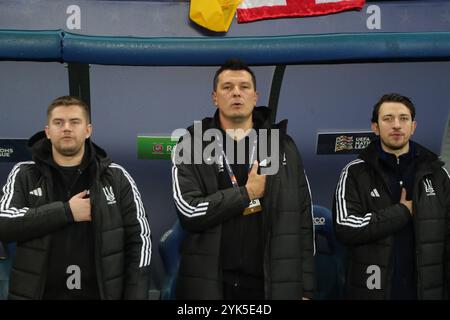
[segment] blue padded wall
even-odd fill
[[[62,33],[59,31],[16,31],[0,30],[0,60],[17,60],[40,61],[61,61],[62,55]]]

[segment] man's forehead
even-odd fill
[[[49,121],[56,119],[85,119],[84,109],[80,106],[76,105],[71,105],[69,106],[58,106],[54,108],[51,112],[49,116]]]
[[[251,74],[248,71],[244,70],[224,70],[219,76],[219,82],[251,82],[252,80]]]
[[[384,102],[380,107],[379,111],[379,115],[394,114],[404,114],[411,115],[411,113],[408,107],[402,103],[398,102]]]
[[[84,111],[82,107],[77,105],[71,105],[69,106],[57,106],[51,111],[52,115],[59,114],[63,115],[70,114],[82,114]]]

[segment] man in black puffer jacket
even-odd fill
[[[9,175],[0,200],[0,240],[17,243],[10,280],[9,299],[146,299],[148,294],[149,268],[151,256],[151,243],[149,226],[141,198],[135,182],[124,168],[111,162],[103,150],[91,142],[89,138],[92,132],[88,106],[76,97],[64,96],[54,100],[48,108],[46,132],[39,132],[28,141],[34,161],[17,163]]]
[[[347,296],[351,299],[389,299],[394,300],[443,299],[448,297],[450,271],[450,179],[442,161],[433,153],[409,139],[416,129],[415,114],[415,107],[409,98],[396,94],[386,94],[378,101],[374,108],[372,118],[372,129],[379,136],[379,140],[373,141],[361,154],[358,159],[351,162],[343,169],[336,191],[334,212],[337,238],[349,248],[349,259],[347,277]]]
[[[180,221],[187,234],[182,246],[181,259],[177,282],[177,299],[293,299],[312,298],[314,288],[314,246],[310,191],[300,156],[294,142],[286,133],[286,120],[276,126],[270,123],[269,108],[255,108],[257,96],[254,74],[242,61],[227,61],[217,72],[214,79],[213,100],[218,109],[214,117],[195,124],[177,145],[174,152],[173,181],[174,198]]]

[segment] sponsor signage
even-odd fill
[[[15,162],[26,161],[31,160],[31,153],[27,147],[27,143],[28,139],[0,139],[0,162]]]
[[[318,133],[317,148],[317,154],[358,154],[374,140],[376,136],[373,132],[370,131],[366,132],[352,132],[330,133]]]
[[[177,142],[177,138],[172,141],[172,136],[138,136],[137,139],[138,159],[168,160],[172,159],[171,158],[171,153],[173,148]]]

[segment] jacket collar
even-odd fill
[[[43,173],[49,172],[50,167],[57,167],[57,164],[53,161],[52,152],[52,148],[50,140],[46,136],[44,131],[40,131],[33,135],[28,141],[28,147],[32,154],[32,158]],[[85,153],[81,164],[80,169],[84,170],[92,164],[98,165],[99,173],[103,172],[111,162],[111,161],[104,150],[95,144],[88,138],[85,142]]]
[[[400,156],[403,157],[412,157],[416,162],[418,172],[419,171],[431,172],[437,169],[440,169],[444,164],[438,157],[437,155],[428,149],[417,143],[411,140],[410,141],[410,153]],[[369,144],[361,153],[358,157],[373,167],[379,168],[379,164],[382,157],[387,157],[390,155],[382,151],[380,140],[376,139]]]
[[[270,118],[271,110],[267,107],[261,106],[259,107],[255,107],[252,114],[255,129],[280,129],[280,134],[286,134],[287,130],[287,119],[283,120],[276,124],[270,124]],[[217,109],[213,117],[207,117],[202,120],[202,131],[213,128],[220,129],[219,110]],[[192,133],[194,128],[195,127],[191,126],[187,129]]]

